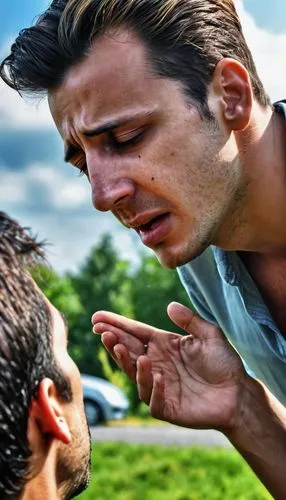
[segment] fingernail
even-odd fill
[[[116,357],[117,357],[118,360],[121,360],[122,357],[120,351],[118,351],[118,350],[114,348],[114,352]]]

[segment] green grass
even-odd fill
[[[150,416],[144,417],[144,418],[136,416],[129,416],[121,420],[112,420],[108,421],[105,425],[107,426],[116,427],[137,426],[141,426],[145,427],[152,426],[166,426],[166,422],[156,419]]]
[[[232,450],[218,449],[169,447],[154,445],[135,445],[123,443],[97,443],[93,445],[92,460],[92,481],[88,489],[79,498],[83,500],[268,500],[272,498],[267,492],[238,453]]]

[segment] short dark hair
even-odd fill
[[[28,418],[30,405],[33,398],[37,398],[38,385],[43,378],[48,377],[53,380],[57,388],[59,396],[62,400],[68,402],[72,400],[71,384],[56,363],[52,349],[51,320],[48,307],[42,294],[33,281],[26,267],[33,265],[44,257],[43,250],[30,233],[9,217],[4,212],[0,212],[0,496],[2,500],[19,496],[30,473],[30,459],[31,455],[27,435]]]
[[[151,64],[157,75],[182,81],[187,94],[204,114],[209,114],[207,103],[207,90],[216,65],[223,57],[231,57],[242,63],[249,73],[255,98],[264,108],[271,103],[258,76],[251,53],[246,43],[239,18],[232,0],[54,0],[51,5],[31,28],[22,30],[11,49],[11,54],[5,59],[0,67],[0,75],[7,84],[19,92],[37,93],[51,91],[59,86],[67,70],[82,59],[98,36],[111,27],[125,26],[136,32],[145,44],[149,54]]]

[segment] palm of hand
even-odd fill
[[[203,340],[195,338],[190,335],[186,336],[165,333],[159,336],[155,336],[149,341],[148,356],[151,362],[152,374],[161,373],[164,381],[164,396],[159,405],[154,392],[149,401],[145,401],[153,410],[153,415],[178,425],[195,428],[223,428],[229,426],[236,409],[236,404],[241,378],[245,375],[240,358],[223,337],[216,335]]]
[[[192,313],[189,309],[180,306],[179,310],[172,313],[172,320],[179,326],[192,334],[184,336],[160,330],[110,313],[95,313],[96,333],[103,333],[103,343],[109,352],[133,381],[137,383],[140,398],[150,406],[151,414],[155,417],[178,425],[195,428],[216,428],[221,430],[228,429],[233,425],[238,411],[239,392],[243,387],[243,378],[246,374],[241,361],[235,350],[230,345],[218,327],[211,325]],[[149,348],[145,354],[146,343]]]

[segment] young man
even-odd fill
[[[284,222],[286,199],[285,107],[283,102],[272,107],[257,73],[232,0],[56,0],[32,28],[23,31],[13,45],[11,54],[3,63],[1,73],[6,83],[21,92],[44,92],[48,95],[51,112],[65,144],[66,160],[85,173],[90,181],[94,206],[101,211],[109,210],[125,225],[137,231],[143,243],[154,250],[163,265],[179,268],[180,277],[199,313],[207,322],[194,318],[191,312],[177,305],[170,306],[170,316],[191,334],[186,340],[107,313],[97,313],[93,319],[97,333],[105,332],[104,342],[108,350],[138,385],[141,396],[157,417],[191,427],[214,427],[224,432],[248,461],[276,498],[285,498],[286,420],[285,410],[278,400],[285,404],[286,317],[285,312],[286,288],[286,233]],[[250,369],[268,388],[247,375],[239,360],[222,335],[220,328],[227,335]]]
[[[38,260],[43,258],[43,251],[33,238],[22,228],[4,213],[0,211],[0,412],[0,499],[44,500],[69,499],[75,497],[87,487],[90,474],[90,438],[83,405],[82,389],[79,371],[67,352],[67,328],[60,313],[52,306],[37,287],[26,269]]]

